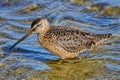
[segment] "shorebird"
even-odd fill
[[[105,34],[96,34],[83,31],[79,29],[68,27],[54,26],[50,26],[50,24],[47,19],[44,19],[38,18],[32,22],[30,30],[20,39],[13,45],[9,48],[11,49],[13,48],[19,43],[25,39],[30,35],[33,33],[37,33],[38,37],[38,40],[41,46],[48,50],[49,52],[53,53],[53,54],[58,56],[62,59],[74,58],[75,57],[80,53],[81,53],[85,50],[90,50],[94,49],[98,46],[102,45],[105,41],[106,40],[112,37],[112,34],[111,33]]]

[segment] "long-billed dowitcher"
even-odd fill
[[[25,34],[27,35],[25,35],[14,44],[10,49],[14,48],[16,45],[22,41],[31,34],[33,33],[37,33],[38,35],[38,40],[42,47],[43,47],[52,53],[56,55],[60,56],[61,59],[64,59],[76,57],[77,55],[85,50],[90,50],[95,48],[100,45],[104,43],[104,39],[105,40],[111,37],[113,35],[109,33],[110,34],[95,34],[87,32],[82,31],[78,29],[70,28],[72,27],[67,27],[53,26],[51,27],[47,19],[43,19],[37,18],[39,19],[34,20],[31,25],[31,29]]]

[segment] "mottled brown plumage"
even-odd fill
[[[112,36],[112,34],[95,34],[82,31],[78,29],[76,29],[69,27],[62,27],[58,26],[56,27],[54,26],[50,27],[50,25],[48,21],[46,20],[48,19],[41,19],[39,18],[32,22],[31,28],[26,35],[17,42],[11,47],[11,49],[15,46],[20,42],[23,40],[33,32],[38,34],[38,40],[41,45],[42,46],[52,53],[59,56],[63,59],[72,58],[77,56],[77,55],[85,50],[89,50],[94,49],[98,46],[99,46],[104,43],[104,41]]]

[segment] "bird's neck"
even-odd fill
[[[50,29],[50,25],[47,25],[43,27],[39,32],[40,35],[43,35],[47,33]]]
[[[37,34],[38,40],[41,45],[44,45],[42,44],[46,41],[44,41],[44,37],[49,30],[45,30],[45,31]]]
[[[50,29],[52,27],[49,26],[46,26],[43,31],[42,29],[38,34],[38,37],[42,40],[46,34]]]

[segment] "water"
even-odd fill
[[[0,80],[52,80],[81,80],[79,79],[88,80],[115,80],[120,79],[120,24],[120,17],[119,13],[120,11],[120,7],[119,0],[89,0],[87,1],[79,0],[32,0],[0,0]],[[86,51],[81,54],[80,54],[78,58],[66,60],[62,62],[62,65],[59,61],[59,57],[51,54],[51,53],[47,51],[39,45],[36,34],[34,34],[30,36],[25,40],[14,48],[13,50],[9,50],[9,47],[14,44],[17,40],[21,38],[31,26],[31,22],[38,17],[43,18],[47,18],[50,22],[51,25],[55,25],[76,27],[81,29],[82,30],[95,33],[112,33],[114,36],[114,38],[110,39],[108,43],[101,46],[94,50],[90,51]],[[99,3],[103,3],[99,6],[97,7],[95,6],[90,6]],[[100,7],[102,4],[106,4],[104,8]],[[109,8],[107,7],[106,6],[109,6]],[[87,8],[90,7],[91,9]]]

